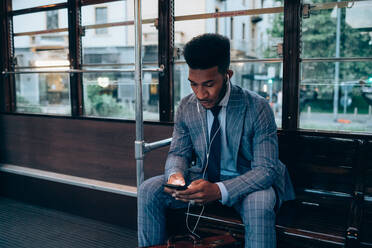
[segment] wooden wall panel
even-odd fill
[[[109,121],[51,117],[6,114],[0,116],[0,162],[71,175],[135,186],[136,182],[136,174],[134,154],[135,126],[134,122],[124,121]],[[168,146],[148,154],[145,159],[145,178],[163,173],[164,164],[167,154]],[[145,124],[145,140],[149,142],[171,137],[173,127],[169,124]]]

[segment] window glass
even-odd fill
[[[83,81],[84,83],[84,103],[85,115],[91,116],[126,119],[135,119],[135,94],[134,73],[130,72],[120,73],[99,72],[101,73],[84,73]],[[151,72],[143,72],[143,113],[144,119],[156,121],[159,120],[158,105],[158,74]]]
[[[68,55],[68,32],[61,32],[59,33],[53,33],[37,35],[21,36],[14,36],[14,52],[16,60],[16,67],[34,67],[53,66],[64,67],[69,66]]]
[[[189,1],[181,0],[175,0],[175,16],[189,15],[207,13],[211,13],[215,12],[215,9],[218,8],[219,12],[232,11],[252,9],[268,8],[277,7],[281,7],[284,5],[283,1],[277,0],[260,0],[240,1],[234,0],[214,1],[210,1],[188,0]]]
[[[219,33],[229,38],[231,47],[231,57],[232,61],[230,68],[235,72],[231,82],[246,89],[254,91],[266,98],[272,107],[275,114],[276,122],[279,127],[281,126],[282,98],[282,65],[280,57],[282,55],[278,53],[278,44],[283,43],[283,13],[263,14],[205,19],[181,21],[175,21],[175,44],[181,51],[185,44],[194,37],[206,33]],[[176,15],[180,16],[184,15],[208,13],[258,8],[265,8],[282,6],[281,1],[204,1],[201,3],[194,3],[176,0],[175,5]],[[176,109],[181,98],[192,92],[188,80],[188,69],[181,52],[176,61],[174,80],[174,90],[175,107]],[[270,58],[276,58],[278,62],[274,63],[252,62],[241,62],[241,60],[264,59]]]
[[[40,0],[34,1],[16,0],[12,0],[12,9],[14,10],[18,10],[20,9],[31,8],[46,5],[61,3],[64,3],[68,1],[64,0]]]
[[[339,62],[339,78],[335,80],[335,62],[309,63],[302,63],[302,78],[300,86],[300,128],[309,129],[358,132],[356,131],[372,132],[372,62]],[[328,73],[323,73],[326,69]],[[339,94],[334,94],[336,90]]]
[[[109,23],[126,21],[130,20],[134,20],[134,1],[115,1],[101,4],[82,6],[82,26],[97,24],[97,20],[95,16],[95,10],[93,9],[100,8],[107,8],[107,14],[106,21],[100,23]],[[142,19],[149,19],[158,17],[158,0],[142,0]]]
[[[68,23],[67,10],[65,9],[46,11],[28,14],[13,16],[13,23],[14,33],[27,32],[46,30],[61,28],[68,28]]]
[[[372,132],[371,120],[372,116],[372,58],[372,23],[369,18],[372,14],[372,1],[343,2],[340,8],[323,9],[328,5],[322,5],[322,1],[316,1],[317,9],[311,12],[310,18],[304,19],[302,23],[303,52],[302,57],[299,107],[300,111],[300,128],[322,130],[357,132]],[[322,57],[323,61],[315,60]],[[331,60],[337,58],[336,62]],[[332,59],[329,61],[323,60]]]
[[[277,51],[278,44],[283,43],[283,14],[279,13],[280,14],[268,14],[262,16],[262,24],[261,22],[254,24],[251,21],[253,17],[251,16],[238,16],[233,18],[227,17],[215,19],[209,19],[182,21],[175,22],[175,43],[177,47],[182,48],[190,40],[194,37],[206,33],[215,33],[216,25],[220,27],[218,33],[227,37],[230,39],[231,51],[231,59],[251,59],[274,58],[280,57]]]
[[[135,95],[134,72],[100,72],[98,73],[84,73],[83,77],[84,93],[84,108],[86,116],[93,116],[111,118],[135,119]],[[135,60],[134,56],[135,40],[135,34],[134,25],[102,28],[86,28],[85,33],[82,39],[83,68],[88,70],[97,69],[133,69]],[[127,20],[133,20],[133,1],[118,1],[116,2],[85,6],[82,7],[82,21],[83,25],[97,24],[91,21],[95,14],[106,9],[106,21],[103,17],[99,22],[104,23],[120,22]],[[158,73],[147,72],[143,72],[143,98],[144,120],[159,120],[158,77]],[[142,59],[145,66],[158,67],[158,31],[153,24],[143,24],[142,27]],[[157,1],[145,1],[143,4],[143,16],[148,16],[152,13],[157,16]],[[103,34],[97,31],[99,30],[105,30]]]
[[[32,73],[16,74],[15,78],[16,88],[16,111],[22,113],[31,113],[48,114],[67,115],[71,115],[70,94],[69,75],[65,73],[44,73],[44,71],[69,70],[68,49],[68,32],[59,32],[23,35],[18,33],[24,32],[43,31],[60,28],[67,28],[67,9],[60,10],[46,11],[36,13],[14,16],[14,51],[16,66],[16,70],[28,70],[43,71],[43,73]]]
[[[26,113],[45,114],[70,115],[71,113],[69,82],[69,75],[65,73],[32,73],[28,74],[16,74],[15,80],[16,82],[16,99],[17,105],[16,112]]]
[[[303,19],[302,24],[302,39],[303,43],[302,56],[304,58],[331,57],[372,57],[372,17],[372,1],[355,1],[357,2],[345,4],[351,7],[324,9],[311,11],[310,18]],[[320,8],[324,5],[319,5]],[[339,21],[339,27],[337,24]]]

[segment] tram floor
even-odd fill
[[[135,230],[125,228],[90,219],[85,218],[54,210],[40,207],[0,197],[0,247],[3,248],[62,248],[113,248],[118,247],[123,248],[128,247],[129,248],[137,247],[137,235]]]

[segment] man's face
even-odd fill
[[[217,66],[207,69],[193,69],[189,68],[189,75],[188,79],[190,82],[191,87],[193,91],[200,103],[203,107],[209,109],[216,105],[219,99],[220,93],[222,89],[225,82],[225,76],[218,72],[218,67]]]

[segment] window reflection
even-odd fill
[[[28,113],[48,114],[67,115],[71,113],[70,97],[69,92],[69,75],[60,73],[36,73],[32,74],[16,74],[16,90],[17,112]]]
[[[308,129],[357,132],[372,132],[372,95],[371,91],[372,79],[371,59],[372,55],[372,22],[370,17],[372,13],[372,1],[352,2],[345,2],[338,8],[329,8],[321,3],[329,1],[317,1],[317,10],[311,12],[310,18],[304,19],[302,23],[303,36],[303,50],[302,57],[304,62],[302,64],[299,105],[300,109],[300,128]],[[317,58],[330,59],[329,62],[317,61]],[[346,61],[352,57],[353,61]]]
[[[37,33],[34,31],[47,31],[62,28],[67,28],[67,9],[61,9],[59,10],[43,11],[35,13],[14,16],[14,50],[16,70],[55,71],[68,70],[70,64],[68,58],[68,32],[53,32]],[[71,114],[70,96],[69,75],[65,73],[59,73],[51,72],[49,73],[44,73],[16,74],[15,78],[16,88],[16,111],[23,113],[53,114],[62,115],[67,115]],[[16,6],[22,8],[19,0]],[[24,8],[28,7],[24,0]],[[33,32],[26,34],[22,32]]]
[[[283,12],[271,14],[262,14],[204,19],[183,21],[175,21],[175,44],[181,50],[189,40],[198,35],[205,33],[219,33],[229,38],[231,47],[231,56],[232,62],[230,66],[234,73],[232,83],[236,84],[246,89],[257,92],[267,100],[274,111],[277,125],[281,127],[282,97],[282,65],[280,57],[277,51],[277,46],[283,42]],[[277,7],[281,6],[280,1],[235,1],[231,0],[221,1],[212,1],[208,4],[198,4],[188,1],[176,0],[175,7],[176,16],[207,13],[220,12],[261,8]],[[177,60],[174,72],[174,91],[175,107],[176,109],[181,98],[184,97],[192,92],[187,80],[188,72],[187,65],[182,61],[185,61],[181,53]],[[270,58],[276,58],[276,63],[249,62],[256,59],[268,59]]]
[[[135,96],[134,73],[130,72],[120,73],[121,72],[109,73],[102,72],[98,73],[83,73],[84,113],[87,116],[92,116],[112,118],[135,119]],[[135,42],[134,25],[128,26],[116,26],[104,28],[87,28],[82,39],[83,68],[88,70],[97,69],[130,69],[134,68],[134,50]],[[133,20],[133,1],[115,1],[102,4],[82,6],[82,21],[83,25],[99,24],[109,24],[115,22],[121,22],[129,20]],[[158,73],[153,73],[143,72],[143,98],[144,120],[159,120],[158,93]],[[144,64],[151,63],[151,67],[156,67],[158,58],[158,32],[153,24],[142,24],[142,30],[143,34],[142,41],[143,46],[142,53],[142,60]],[[148,0],[143,2],[144,9],[143,16],[157,16],[157,11],[158,5],[157,1]],[[95,20],[91,21],[95,15]]]

